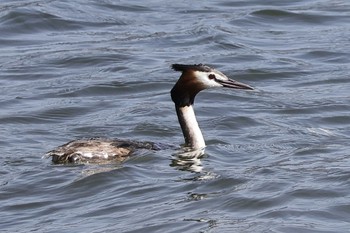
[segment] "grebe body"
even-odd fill
[[[108,160],[115,160],[121,162],[128,158],[135,150],[140,149],[155,150],[159,150],[161,147],[154,143],[150,142],[138,142],[126,140],[113,139],[95,138],[86,139],[74,140],[60,146],[53,150],[46,153],[46,157],[51,157],[54,163],[102,163]]]
[[[221,87],[252,90],[253,88],[248,85],[230,79],[225,75],[219,71],[203,64],[190,65],[178,64],[173,64],[171,68],[182,73],[180,77],[174,86],[171,91],[171,96],[172,100],[175,104],[175,108],[185,141],[187,147],[195,150],[205,148],[205,141],[196,119],[193,107],[195,96],[201,91],[208,88]],[[46,156],[51,157],[54,163],[78,163],[99,162],[107,160],[111,160],[123,161],[131,155],[135,150],[140,149],[156,150],[160,149],[155,143],[147,142],[135,142],[127,140],[100,139],[95,139],[78,140],[72,141],[46,153]]]

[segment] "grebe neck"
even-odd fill
[[[186,145],[194,149],[200,149],[205,147],[205,142],[201,131],[197,122],[193,107],[192,105],[182,106],[182,107],[175,105],[176,111],[178,118],[179,123],[180,125],[185,139]]]

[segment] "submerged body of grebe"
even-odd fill
[[[205,142],[194,113],[193,107],[195,96],[201,91],[208,88],[221,87],[252,90],[253,88],[248,85],[238,82],[227,77],[219,71],[202,64],[194,65],[173,64],[172,67],[175,71],[179,71],[183,73],[171,91],[171,97],[174,103],[179,122],[185,139],[185,145],[189,148],[194,150],[203,149],[205,146]],[[139,149],[158,150],[162,148],[158,144],[150,142],[137,142],[128,140],[106,139],[94,138],[96,139],[86,139],[71,141],[51,151],[47,152],[46,156],[51,157],[54,163],[78,163],[99,162],[107,160],[112,160],[123,161]]]
[[[46,156],[51,157],[54,163],[102,163],[108,160],[115,160],[121,162],[128,158],[135,150],[140,149],[155,150],[159,150],[166,147],[166,146],[163,147],[154,143],[150,142],[141,142],[125,140],[115,139],[91,138],[87,139],[74,140],[60,146],[53,150],[46,153]]]

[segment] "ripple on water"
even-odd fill
[[[47,31],[74,30],[83,28],[81,24],[60,18],[54,15],[38,11],[38,10],[20,8],[9,12],[5,15],[0,18],[1,24],[1,30],[8,35],[14,35],[18,34],[38,32]]]
[[[276,27],[276,24],[280,24],[284,26],[302,25],[303,27],[307,27],[311,25],[327,25],[338,24],[339,20],[339,16],[334,15],[316,14],[311,14],[303,12],[297,12],[280,10],[272,9],[263,9],[265,10],[260,10],[252,12],[251,15],[259,18],[262,22],[267,23],[273,23]],[[344,17],[345,21],[349,17]]]

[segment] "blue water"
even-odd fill
[[[45,1],[37,0],[0,2],[0,192],[0,232],[350,232],[350,100],[350,2],[345,0],[251,1],[217,1],[203,2],[173,1]],[[158,151],[140,151],[124,163],[96,165],[56,165],[42,157],[46,152],[73,139],[95,137],[121,138],[148,141],[179,146],[183,140],[169,92],[180,74],[169,69],[172,63],[196,64],[203,63],[213,66],[232,78],[255,87],[256,91],[210,90],[199,94],[196,98],[195,110],[207,143],[204,157],[189,164],[177,156],[178,149],[169,148]]]

